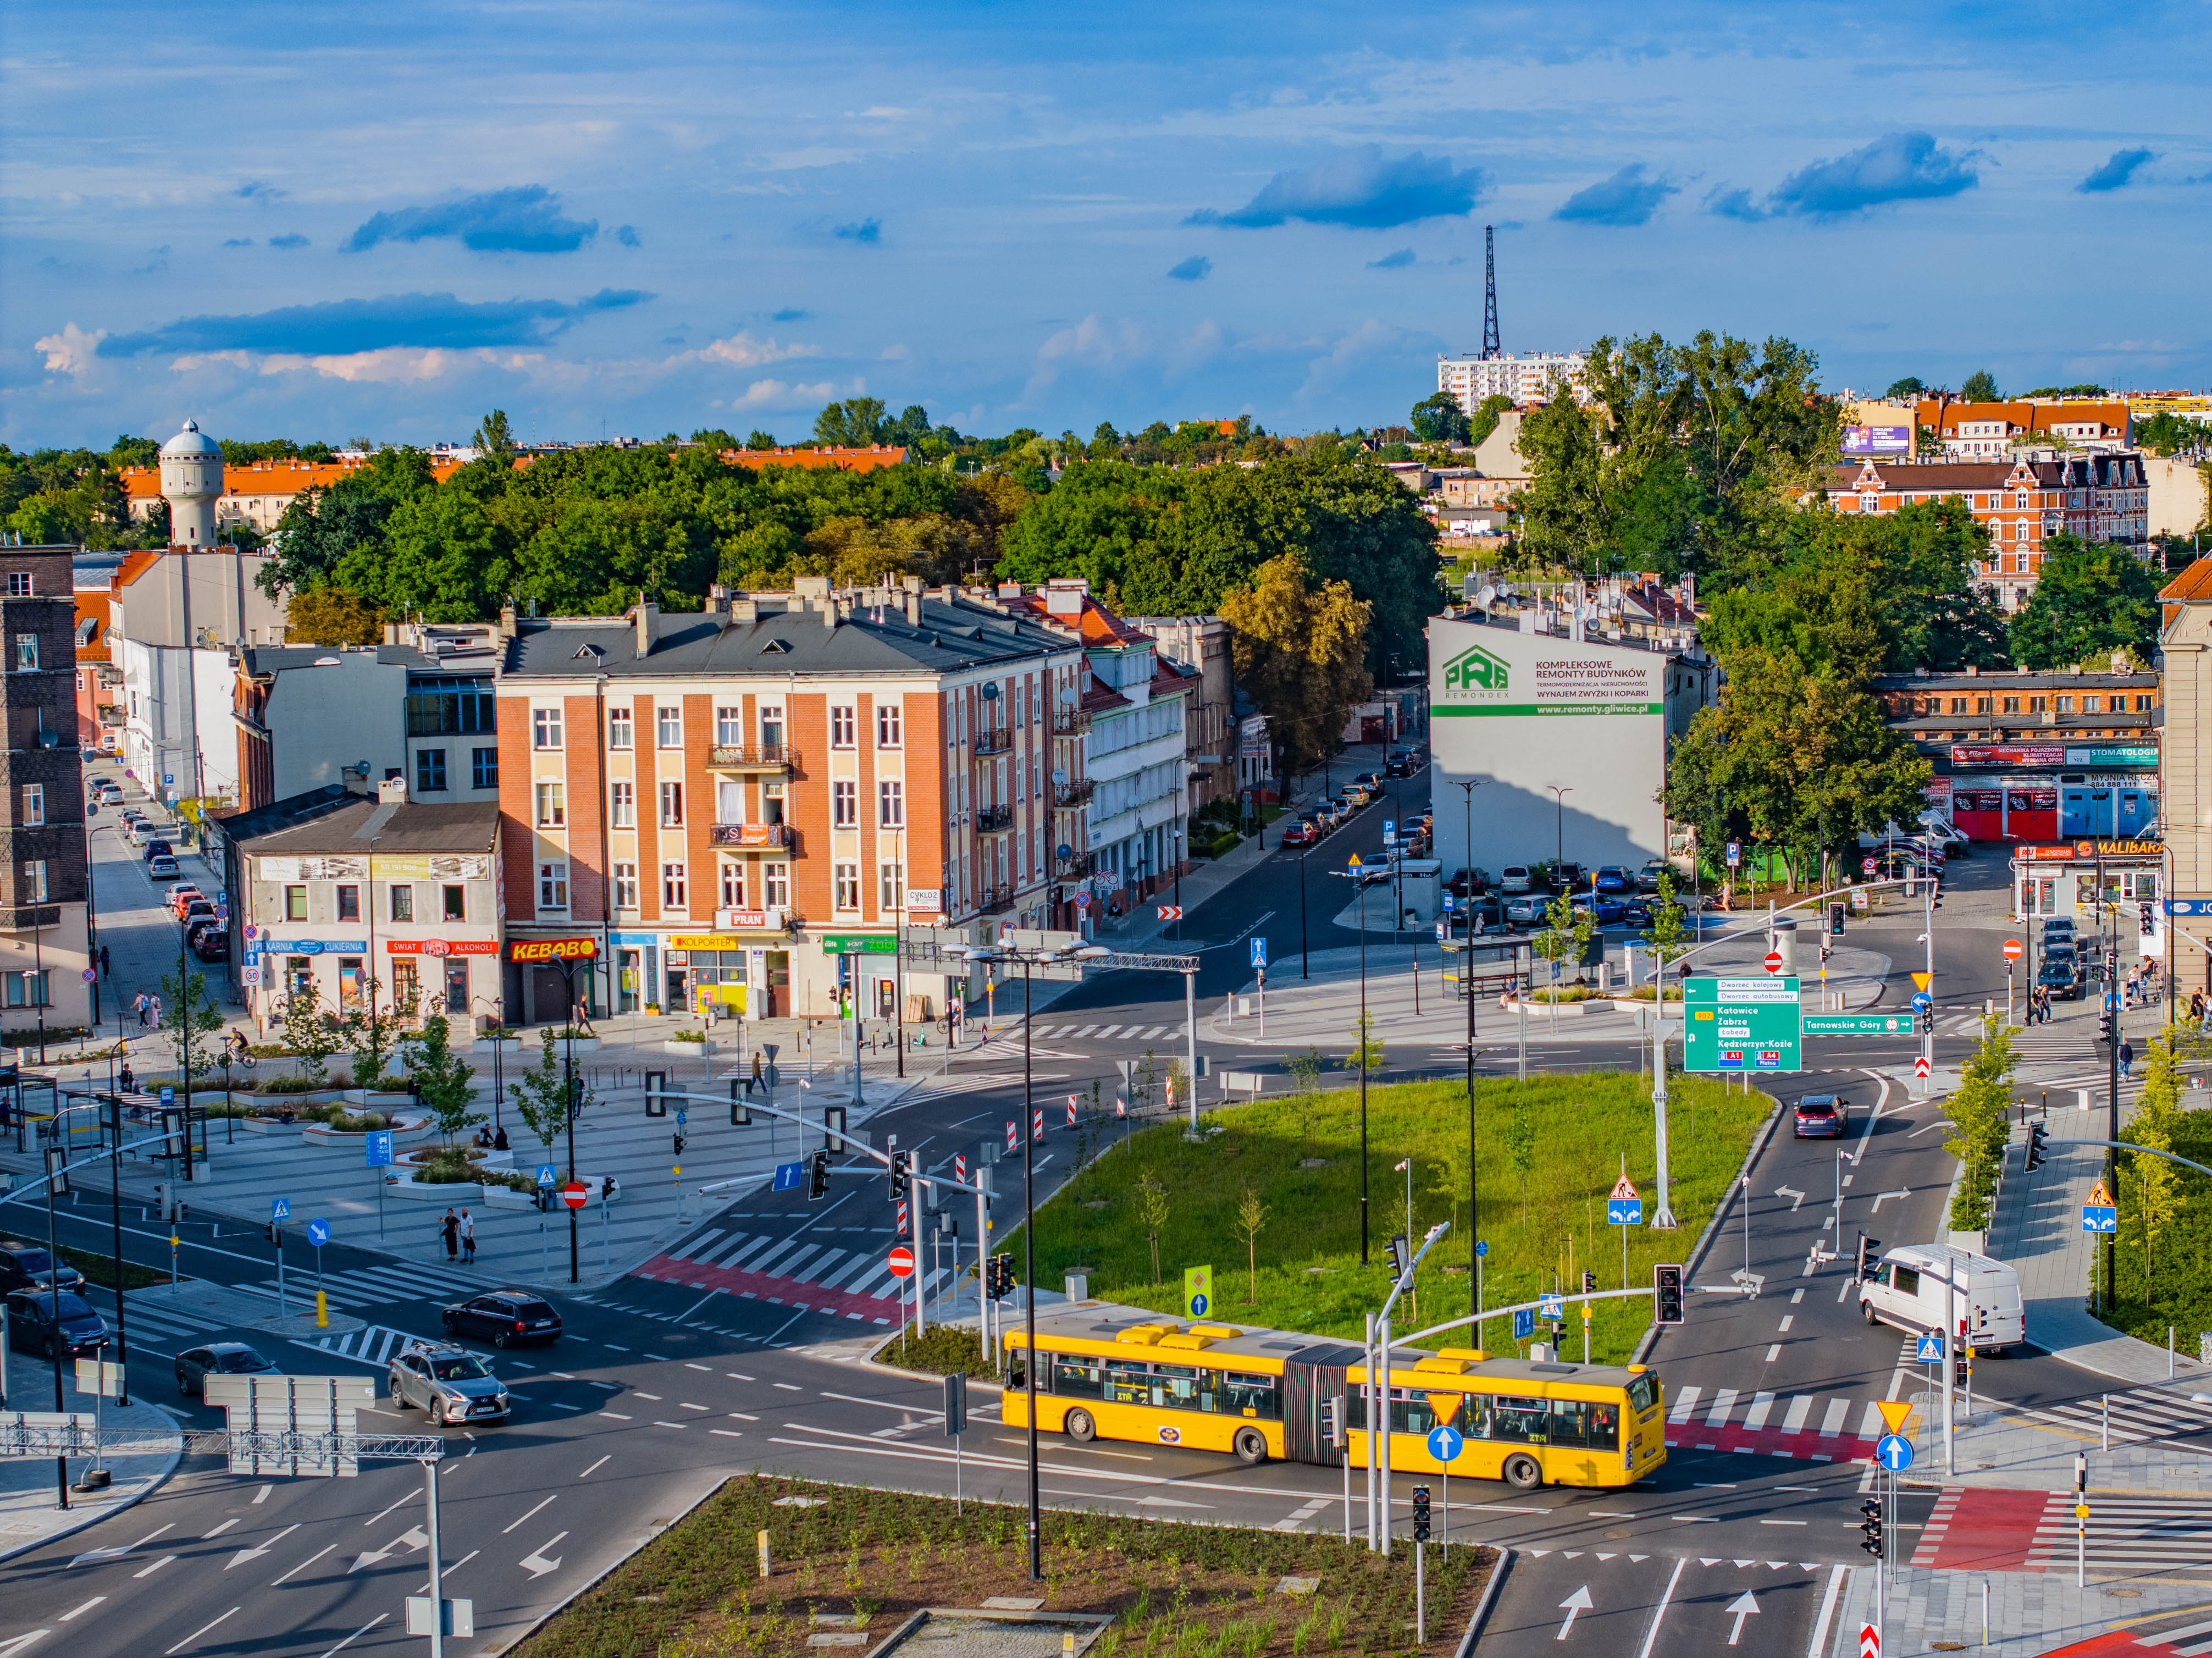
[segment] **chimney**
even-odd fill
[[[1056,579],[1048,581],[1045,592],[1046,608],[1048,614],[1056,617],[1076,618],[1081,616],[1088,588],[1087,579],[1073,578],[1070,579]]]
[[[518,631],[518,612],[513,599],[509,598],[501,607],[498,625],[498,636],[502,640],[512,640]]]
[[[757,621],[759,616],[758,603],[750,597],[732,600],[731,605],[731,619],[733,623],[750,624]]]
[[[909,625],[920,629],[922,611],[922,594],[919,579],[909,579],[900,596],[902,604],[905,617]]]
[[[835,595],[824,594],[818,602],[825,631],[834,633],[841,621],[841,602]]]
[[[653,647],[659,613],[658,604],[647,599],[641,589],[639,600],[633,612],[635,629],[635,655],[640,659],[648,657]]]

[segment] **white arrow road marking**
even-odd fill
[[[1871,1212],[1878,1213],[1881,1203],[1886,1199],[1893,1198],[1900,1199],[1909,1199],[1911,1194],[1909,1187],[1893,1192],[1879,1193],[1875,1194]]]
[[[100,1562],[122,1558],[132,1550],[153,1540],[173,1527],[173,1524],[166,1524],[131,1544],[94,1550],[73,1557],[70,1566],[90,1562]]]
[[[240,1564],[262,1558],[269,1552],[271,1547],[293,1532],[301,1528],[299,1523],[295,1523],[270,1538],[266,1542],[239,1551],[225,1568],[226,1571]]]
[[[544,1545],[519,1563],[525,1569],[530,1571],[533,1579],[557,1570],[562,1564],[560,1557],[546,1558],[546,1552],[557,1545],[569,1533],[565,1530],[557,1533]]]
[[[365,1552],[359,1556],[349,1573],[361,1570],[365,1566],[378,1564],[404,1547],[411,1552],[420,1552],[428,1547],[428,1538],[420,1527],[413,1527],[381,1549]]]
[[[1723,1610],[1735,1614],[1729,1642],[1729,1646],[1736,1646],[1746,1616],[1757,1614],[1759,1610],[1753,1593],[1747,1590]]]
[[[1790,1212],[1795,1212],[1804,1200],[1806,1193],[1786,1186],[1776,1189],[1774,1194],[1778,1197],[1788,1197],[1793,1199]]]
[[[1579,1588],[1569,1597],[1559,1605],[1568,1612],[1555,1638],[1561,1641],[1566,1638],[1580,1611],[1592,1608],[1594,1603],[1588,1588],[1585,1584]]]

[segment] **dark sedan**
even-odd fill
[[[1802,1097],[1796,1104],[1794,1118],[1794,1134],[1796,1138],[1840,1138],[1845,1132],[1848,1118],[1847,1108],[1838,1097],[1832,1095],[1813,1095]]]
[[[12,1344],[20,1351],[34,1350],[44,1355],[68,1358],[98,1353],[110,1340],[110,1331],[100,1316],[80,1297],[68,1292],[15,1293],[5,1297]]]
[[[552,1343],[562,1334],[562,1320],[552,1306],[532,1291],[504,1290],[483,1294],[443,1309],[442,1321],[448,1337],[475,1337],[499,1348],[531,1343]]]
[[[226,1341],[191,1349],[179,1354],[175,1361],[175,1376],[179,1393],[186,1396],[204,1398],[205,1378],[210,1375],[276,1373],[280,1367],[247,1344]]]
[[[58,1264],[43,1246],[15,1239],[0,1240],[0,1293],[19,1290],[48,1289],[58,1287],[65,1291],[79,1291],[85,1282],[81,1272],[65,1263]]]

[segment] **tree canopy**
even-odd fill
[[[2125,651],[2142,665],[2150,663],[2160,625],[2159,578],[2130,548],[2119,544],[2087,543],[2066,533],[2048,537],[2038,580],[2025,604],[2012,617],[2009,633],[2011,654],[2022,667],[2038,671],[2057,669],[2108,657],[2114,651]]]

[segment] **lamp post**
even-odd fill
[[[1305,865],[1307,854],[1311,850],[1311,841],[1301,846],[1298,859],[1299,875],[1301,945],[1301,980],[1310,980],[1310,957],[1308,944],[1308,917]]]
[[[1475,1243],[1480,1238],[1477,1172],[1474,1150],[1477,1124],[1474,1085],[1475,1037],[1475,999],[1472,981],[1472,956],[1474,934],[1472,815],[1472,791],[1494,779],[1455,780],[1455,785],[1462,789],[1465,805],[1468,917],[1468,933],[1463,956],[1461,989],[1466,999],[1468,1019],[1465,1056],[1469,1157],[1470,1307],[1474,1315],[1481,1313],[1479,1279],[1472,1264]]]
[[[1329,873],[1352,881],[1358,908],[1360,1011],[1358,1026],[1360,1110],[1360,1231],[1362,1266],[1369,1264],[1370,1230],[1368,1081],[1370,1052],[1367,1023],[1364,890],[1375,881],[1389,878],[1387,873],[1374,874],[1361,866],[1355,853],[1346,869]]]
[[[1007,946],[970,946],[963,952],[969,963],[1018,963],[1024,969],[1024,1013],[1023,1023],[1024,1075],[1022,1145],[1023,1148],[1025,1334],[1024,1364],[1028,1516],[1028,1574],[1031,1582],[1042,1581],[1041,1530],[1041,1485],[1036,1413],[1037,1365],[1034,1233],[1035,1118],[1030,1029],[1032,966],[1040,961],[1048,963],[1109,956],[1113,951],[1100,944],[1083,944],[1043,951]]]
[[[1543,786],[1555,793],[1555,865],[1564,860],[1563,842],[1563,812],[1564,793],[1572,791],[1572,786]]]

